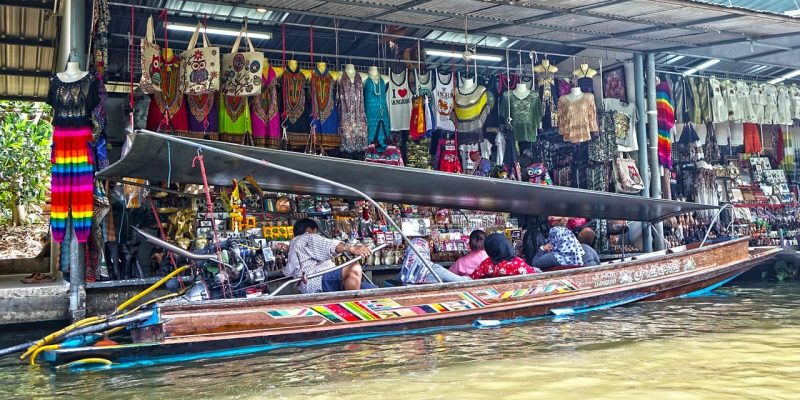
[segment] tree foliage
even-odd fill
[[[51,124],[51,108],[45,104],[13,101],[0,101],[0,205],[2,209],[0,220],[8,220],[22,206],[40,205],[44,202],[50,182],[50,158],[53,128]]]

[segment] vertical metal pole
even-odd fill
[[[642,192],[642,197],[650,198],[650,178],[648,158],[647,122],[646,120],[647,116],[645,102],[645,91],[644,58],[642,54],[638,53],[634,55],[634,65],[635,103],[638,116],[636,131],[638,144],[638,166],[643,182],[644,188]],[[651,252],[653,247],[652,238],[652,234],[649,222],[642,222],[642,232],[643,248],[644,252]]]
[[[67,61],[72,51],[72,56],[76,57],[82,69],[87,69],[87,28],[85,0],[67,0],[63,6],[64,16],[61,20],[64,31],[68,32],[68,36],[61,39],[66,42],[61,47],[61,51],[66,51],[62,58]],[[86,313],[85,294],[85,257],[86,244],[76,242],[77,246],[71,246],[70,250],[78,253],[70,255],[70,315],[73,320],[83,319]],[[62,70],[66,64],[65,62],[57,68]],[[77,241],[75,234],[71,235],[73,241]]]
[[[647,115],[648,123],[650,178],[651,189],[651,197],[658,199],[662,197],[660,169],[658,157],[658,136],[656,94],[656,84],[655,61],[654,53],[647,53]],[[663,237],[663,224],[660,222],[654,225],[656,232],[656,236],[653,241],[654,245],[654,250],[661,250],[664,248]]]

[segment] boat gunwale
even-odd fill
[[[467,281],[412,285],[384,288],[368,289],[353,291],[329,292],[309,294],[298,294],[284,295],[267,298],[246,298],[205,300],[200,302],[175,304],[163,303],[159,304],[159,308],[162,313],[202,310],[210,306],[223,308],[227,306],[248,307],[300,303],[321,302],[389,295],[397,295],[419,293],[436,292],[453,289],[466,289],[493,285],[542,280],[565,277],[588,272],[599,272],[658,262],[700,254],[724,247],[734,246],[749,240],[749,238],[740,238],[694,249],[673,253],[669,253],[646,259],[634,259],[595,266],[580,267],[572,269],[533,274],[499,277]],[[748,259],[740,259],[732,262],[742,262]],[[752,253],[749,258],[753,258]]]

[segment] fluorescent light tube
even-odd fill
[[[772,79],[774,80],[769,81],[769,84],[775,84],[780,83],[788,79],[794,78],[795,77],[800,76],[800,70],[797,70],[790,72],[778,78]]]
[[[442,57],[459,58],[463,58],[463,54],[457,52],[437,50],[432,50],[426,49],[425,52],[428,56]],[[503,60],[503,57],[500,56],[490,55],[475,54],[471,57],[476,60],[499,62]]]
[[[235,37],[239,35],[239,31],[235,30],[219,28],[207,27],[200,30],[205,30],[206,34],[213,35],[218,35]],[[168,24],[167,26],[169,30],[188,32],[195,32],[196,26],[177,24]],[[272,35],[268,33],[247,32],[247,36],[252,39],[257,39],[268,40],[272,38]]]
[[[685,76],[691,75],[701,70],[703,70],[720,62],[720,60],[718,59],[713,59],[706,61],[699,65],[683,72],[682,74]]]

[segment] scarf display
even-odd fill
[[[672,98],[670,94],[669,86],[667,82],[663,81],[656,86],[656,99],[658,134],[658,153],[659,165],[671,170],[672,168],[672,161],[670,132],[675,124],[675,112]]]

